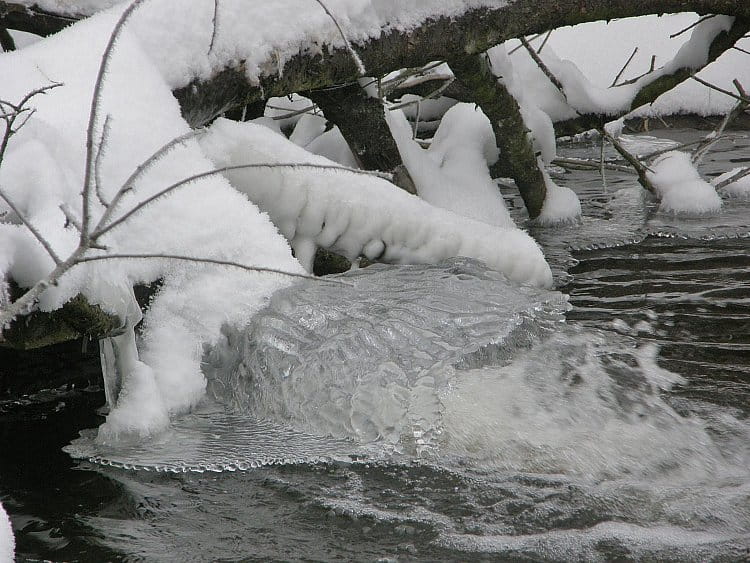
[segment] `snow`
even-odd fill
[[[203,345],[216,339],[224,322],[245,323],[274,290],[289,283],[289,277],[162,259],[100,262],[76,267],[41,296],[40,309],[53,310],[79,291],[109,311],[127,317],[130,300],[127,291],[133,283],[166,279],[145,318],[140,354],[145,367],[131,357],[123,405],[113,411],[101,437],[104,441],[124,435],[144,436],[159,431],[167,421],[163,413],[174,414],[189,409],[202,398],[205,381],[199,367]],[[80,215],[80,190],[82,185],[87,107],[99,58],[116,16],[104,13],[24,49],[0,56],[0,74],[15,78],[3,83],[3,98],[17,100],[27,91],[56,79],[65,85],[34,99],[35,115],[14,137],[0,172],[0,182],[61,256],[67,256],[77,244],[78,233],[67,223],[59,205],[65,204]],[[217,258],[301,273],[287,243],[264,214],[218,175],[193,183],[152,204],[102,239],[112,253],[165,253]],[[126,33],[120,39],[105,86],[103,111],[112,115],[111,137],[102,165],[103,195],[109,199],[137,165],[165,142],[189,130],[166,83],[137,42]],[[21,226],[0,223],[0,267],[20,284],[30,285],[52,270],[52,261]],[[161,159],[122,202],[118,215],[153,193],[190,174],[213,168],[193,140]],[[94,214],[99,217],[104,209],[96,203]]]
[[[660,198],[660,211],[668,213],[698,215],[717,213],[721,208],[722,202],[713,186],[702,179],[693,165],[689,154],[679,151],[670,151],[657,159],[651,166],[651,171],[647,172],[647,176],[654,186]]]
[[[547,192],[542,209],[539,215],[535,220],[536,224],[544,226],[554,226],[574,222],[580,218],[581,214],[581,205],[577,195],[569,188],[555,184],[546,171],[542,170],[543,175]]]
[[[1,503],[0,504],[0,563],[9,563],[14,561],[15,541],[10,520]]]
[[[400,110],[388,112],[386,117],[404,163],[416,187],[418,196],[433,205],[491,225],[506,227],[514,226],[498,187],[490,176],[488,166],[497,160],[497,149],[492,127],[487,117],[473,104],[460,103],[451,107],[445,114],[429,148],[425,151],[412,138],[410,127]]]
[[[245,193],[267,213],[292,245],[299,260],[310,269],[315,247],[329,248],[353,260],[361,255],[393,263],[429,263],[453,256],[466,256],[480,259],[512,280],[549,288],[552,282],[551,273],[540,249],[530,236],[515,227],[494,227],[435,207],[379,178],[340,171],[324,171],[243,169],[227,172],[227,176],[234,186]],[[269,134],[261,125],[218,119],[200,141],[204,151],[219,167],[258,162],[285,162],[336,165],[327,159],[310,154],[280,135]]]
[[[279,73],[286,61],[301,52],[321,52],[324,45],[342,48],[344,43],[335,24],[315,0],[275,0],[271,2],[249,2],[245,0],[223,0],[218,3],[217,28],[212,50],[208,52],[212,41],[215,3],[209,0],[191,2],[189,9],[185,9],[185,0],[146,1],[133,16],[130,26],[172,89],[187,85],[194,79],[204,79],[226,67],[243,67],[249,80],[256,81],[259,76]],[[430,18],[457,16],[470,9],[488,6],[499,7],[507,4],[506,0],[423,0],[405,3],[400,0],[326,0],[325,4],[341,26],[347,38],[353,43],[360,43],[392,30],[409,31]],[[21,3],[51,9],[61,6],[69,13],[89,13],[97,7],[95,0],[22,0]],[[123,3],[110,8],[109,13],[93,15],[94,19],[123,11]],[[105,0],[101,7],[111,7],[115,0]],[[164,22],[169,22],[169,33],[164,33]]]
[[[750,199],[750,175],[747,175],[721,188],[720,192],[730,198],[741,199]],[[741,171],[746,170],[742,166],[731,170],[715,178],[712,182],[715,186],[716,185],[723,181],[732,177]]]

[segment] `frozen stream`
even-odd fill
[[[596,174],[576,173],[559,180],[580,193],[587,218],[579,226],[535,232],[554,267],[559,292],[514,287],[479,263],[461,258],[429,267],[369,268],[340,277],[343,284],[310,283],[280,292],[246,330],[226,330],[225,343],[205,354],[213,400],[202,411],[181,419],[159,443],[110,449],[96,447],[86,431],[67,451],[84,461],[73,462],[59,451],[80,429],[97,425],[87,401],[55,394],[2,408],[5,450],[0,463],[0,497],[13,517],[21,555],[35,558],[98,560],[436,559],[737,561],[747,557],[750,546],[750,216],[750,203],[730,202],[719,218],[683,220],[654,215],[629,176],[611,174],[605,193]],[[703,172],[723,171],[748,154],[748,142],[741,140],[714,153]],[[568,152],[591,154],[591,147],[571,147]]]

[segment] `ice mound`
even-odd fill
[[[257,419],[273,420],[313,434],[352,439],[360,443],[380,441],[406,453],[418,453],[436,443],[442,430],[439,393],[451,384],[456,370],[500,361],[529,339],[560,321],[568,300],[560,293],[510,284],[504,277],[475,260],[460,258],[429,266],[374,266],[338,277],[342,284],[310,283],[276,292],[266,309],[244,330],[226,329],[224,342],[209,352],[204,361],[209,396]]]

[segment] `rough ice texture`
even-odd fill
[[[429,266],[404,266],[393,268],[377,265],[348,273],[338,278],[347,284],[333,291],[325,285],[304,282],[278,292],[245,330],[228,330],[219,345],[207,356],[209,391],[221,401],[255,417],[293,425],[296,429],[314,434],[353,439],[361,443],[379,441],[413,452],[436,445],[441,433],[443,410],[440,394],[464,378],[456,370],[510,355],[514,348],[524,346],[535,335],[560,322],[568,300],[561,294],[512,284],[480,262],[460,257]]]
[[[5,562],[9,562],[14,561],[15,541],[10,521],[1,503],[0,504],[0,561]]]
[[[700,215],[715,213],[719,211],[722,204],[721,199],[712,185],[702,179],[692,163],[690,155],[679,151],[671,151],[658,158],[651,166],[651,171],[646,174],[657,191],[660,199],[660,210],[669,213],[680,213]]]
[[[402,158],[416,186],[419,197],[433,205],[491,225],[506,227],[514,226],[497,185],[491,178],[488,166],[497,160],[496,142],[489,119],[473,104],[460,103],[453,106],[445,113],[429,148],[425,151],[412,138],[412,131],[400,110],[388,112],[386,117]]]
[[[427,263],[453,256],[466,256],[480,259],[512,280],[546,287],[552,284],[551,272],[537,243],[526,233],[516,228],[495,227],[437,208],[381,179],[347,172],[327,171],[245,169],[226,172],[227,179],[268,214],[291,244],[302,264],[310,268],[316,247],[329,248],[351,259],[363,256],[391,263]],[[283,162],[336,165],[325,158],[310,154],[280,135],[270,134],[263,126],[218,119],[200,141],[204,151],[218,167],[259,162]]]

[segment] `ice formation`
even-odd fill
[[[379,178],[334,171],[312,172],[300,170],[262,169],[233,170],[226,173],[228,179],[262,209],[291,243],[299,260],[310,270],[316,246],[329,248],[353,260],[361,255],[391,263],[428,263],[452,256],[466,256],[480,259],[515,281],[545,287],[552,284],[551,272],[539,247],[529,235],[514,227],[496,227],[437,208]],[[304,163],[335,166],[333,162],[305,151],[282,136],[271,134],[263,126],[218,119],[200,141],[204,151],[219,167],[255,163]]]
[[[659,210],[669,213],[682,213],[698,215],[715,213],[721,209],[722,202],[713,186],[701,178],[694,166],[689,154],[679,151],[670,151],[657,159],[651,166],[647,176],[657,191],[660,202]]]

